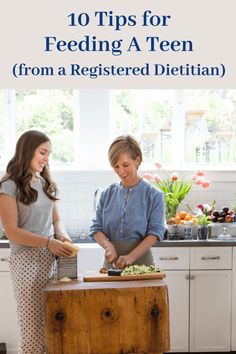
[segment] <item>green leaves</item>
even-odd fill
[[[170,177],[168,177],[164,180],[159,181],[161,182],[155,182],[154,185],[155,185],[161,190],[165,193],[166,199],[166,217],[168,221],[170,218],[175,216],[179,205],[190,191],[193,184],[193,182],[184,181],[184,179],[178,180],[173,181]]]

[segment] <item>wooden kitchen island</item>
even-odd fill
[[[47,354],[127,354],[135,353],[156,354],[169,350],[169,317],[168,294],[166,283],[162,280],[151,280],[147,280],[86,282],[75,280],[68,283],[53,282],[48,285],[45,292],[45,329]]]

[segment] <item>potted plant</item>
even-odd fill
[[[205,172],[200,170],[195,172],[195,173],[190,179],[185,176],[180,178],[177,172],[170,174],[166,171],[165,171],[160,163],[155,163],[155,166],[159,169],[163,171],[165,177],[161,178],[158,174],[143,173],[143,177],[148,180],[156,187],[161,190],[165,193],[166,205],[166,216],[167,224],[175,224],[174,219],[177,213],[177,210],[180,204],[185,198],[191,190],[194,185],[200,186],[207,189],[210,185],[210,181],[204,178]]]

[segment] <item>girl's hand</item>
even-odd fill
[[[57,256],[62,257],[69,257],[71,255],[72,251],[67,248],[66,247],[62,241],[60,240],[55,239],[51,239],[49,242],[48,248],[51,253]]]

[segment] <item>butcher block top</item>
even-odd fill
[[[161,279],[146,279],[148,278],[140,280],[120,281],[98,281],[100,282],[92,281],[86,282],[79,280],[73,280],[70,282],[65,283],[58,280],[52,280],[48,283],[46,287],[45,292],[63,292],[77,290],[105,289],[120,288],[120,289],[129,288],[137,288],[158,286],[158,287],[162,286],[166,286],[166,283]]]

